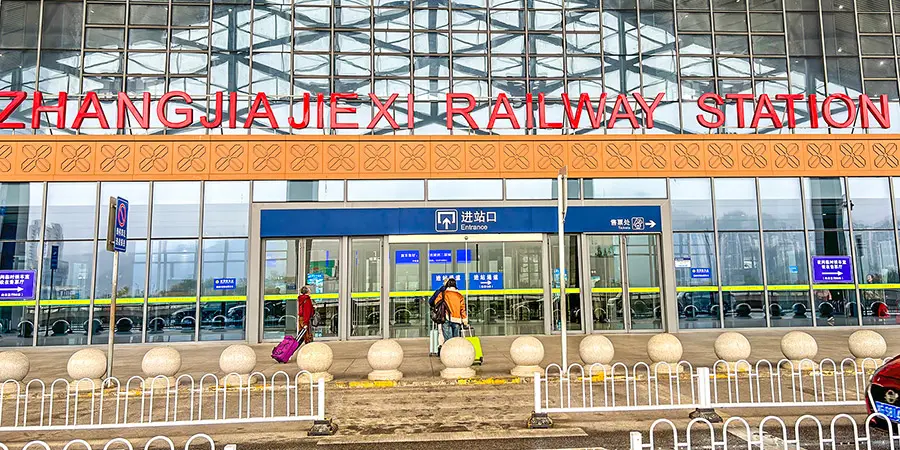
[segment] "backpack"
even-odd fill
[[[449,308],[444,299],[442,295],[440,300],[435,301],[431,309],[431,318],[432,322],[439,325],[445,323],[449,314]]]
[[[310,325],[315,328],[318,327],[322,326],[322,320],[321,316],[318,311],[317,312],[314,308],[314,312],[310,320]]]

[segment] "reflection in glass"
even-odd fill
[[[851,178],[847,179],[849,187],[851,212],[853,219],[853,226],[855,230],[866,229],[893,229],[893,220],[890,199],[890,190],[888,178]]]
[[[896,283],[900,282],[900,276],[898,272],[895,236],[894,231],[854,231],[854,237],[857,260],[855,265],[857,269],[857,276],[860,284],[873,284]]]
[[[235,182],[221,182],[207,181],[204,186],[205,191],[204,200],[203,237],[243,237],[248,235],[249,222],[250,182],[239,181]]]
[[[351,180],[347,182],[347,197],[348,201],[408,201],[425,200],[425,184],[424,180]]]
[[[149,196],[150,184],[146,182],[102,182],[100,188],[98,232],[98,237],[104,239],[107,234],[109,210],[109,197],[122,197],[128,201],[128,239],[141,239],[147,237],[149,209]]]
[[[97,204],[97,183],[48,183],[46,220],[47,228],[45,235],[45,240],[82,239],[89,239],[93,237],[93,223]]]
[[[725,292],[724,324],[726,328],[745,328],[766,327],[766,310],[763,292],[761,291],[729,291]]]
[[[759,180],[760,200],[762,215],[763,230],[803,230],[802,208],[799,178],[765,178]]]
[[[199,232],[201,182],[155,182],[153,186],[152,235],[155,238],[197,237]]]
[[[43,183],[0,183],[0,239],[15,240],[38,239],[40,233],[43,196]]]
[[[673,229],[677,231],[713,231],[712,196],[709,178],[685,178],[683,179],[670,179],[670,192]]]
[[[580,256],[579,258],[577,236],[571,235],[566,237],[566,269],[567,331],[582,331],[581,309],[580,274]],[[557,235],[550,235],[550,250],[551,265],[553,269],[551,297],[553,315],[551,325],[553,331],[561,331],[560,301],[559,278],[558,274],[559,262],[559,239]]]
[[[815,289],[813,296],[815,303],[815,311],[809,314],[815,314],[817,326],[854,326],[859,324],[856,300],[856,295],[853,290],[833,289]],[[880,310],[878,306],[874,309]]]
[[[720,232],[719,237],[719,253],[721,261],[720,266],[723,287],[732,286],[757,286],[762,285],[762,272],[759,234],[755,232]]]
[[[301,243],[306,263],[305,272],[305,285],[309,286],[316,311],[320,316],[322,325],[313,329],[315,337],[338,337],[339,318],[340,268],[340,241],[336,239],[303,239]],[[290,316],[292,309],[296,315],[296,302],[292,305],[288,303],[288,313]]]
[[[843,182],[841,178],[804,178],[804,189],[806,194],[807,210],[807,226],[812,229],[848,228],[847,211],[847,201]]]
[[[632,235],[626,237],[627,259],[628,293],[629,303],[631,310],[631,329],[661,329],[663,311],[660,288],[659,241],[658,235]]]
[[[900,290],[894,289],[883,289],[876,287],[860,286],[860,295],[862,302],[862,317],[863,325],[895,325],[900,324],[900,294]]]
[[[84,242],[45,242],[43,253],[43,264],[40,289],[41,307],[38,330],[39,334],[38,345],[83,345],[87,343],[87,335],[88,307],[90,303],[93,270],[94,244],[91,240]],[[51,257],[54,252],[59,256],[55,259]],[[88,224],[94,223],[88,219]]]
[[[720,309],[717,285],[717,273],[715,259],[715,239],[712,232],[701,232],[691,233],[681,232],[673,234],[674,253],[676,260],[681,263],[675,267],[675,281],[678,292],[677,301],[680,321],[679,328],[720,328]]]
[[[755,230],[759,229],[756,196],[756,185],[754,179],[728,178],[715,178],[714,182],[716,211],[719,230]]]
[[[244,340],[244,329],[246,310],[247,288],[247,269],[248,259],[246,239],[208,239],[203,241],[201,276],[201,301],[200,340]],[[216,289],[216,280],[224,282],[223,278],[233,278],[235,289]]]
[[[508,179],[506,182],[506,200],[527,200],[558,199],[558,194],[557,181],[554,179]],[[580,183],[580,179],[568,179],[567,184],[567,197],[570,199],[579,199],[581,194]]]
[[[351,336],[381,336],[380,322],[382,266],[382,239],[366,239],[356,238],[351,240],[350,288],[351,304],[350,310]]]
[[[143,240],[129,240],[125,252],[120,254],[117,291],[116,314],[116,343],[139,343],[142,339],[146,275],[147,249],[147,242]],[[113,254],[107,251],[105,242],[98,243],[94,308],[92,344],[108,343],[109,329],[109,307],[112,290],[113,266]]]
[[[288,334],[293,335],[297,333],[297,319],[296,315],[297,299],[299,290],[297,280],[299,259],[298,240],[265,240],[264,269],[263,283],[264,289],[263,314],[263,339],[279,339]],[[286,308],[289,303],[292,308],[292,315],[288,318]]]
[[[257,202],[314,201],[344,201],[344,180],[326,180],[324,181],[253,181],[253,201]]]
[[[147,326],[147,342],[156,342],[190,341],[194,339],[194,333],[197,323],[197,273],[198,245],[196,240],[155,240],[151,242],[150,273]]]
[[[766,272],[768,285],[799,285],[808,284],[808,270],[804,234],[801,230],[797,232],[764,232],[764,237],[766,261]]]
[[[444,180],[437,179],[428,181],[428,200],[438,201],[439,200],[502,200],[503,196],[503,180]]]
[[[667,196],[665,179],[656,179],[652,178],[642,179],[614,178],[609,178],[605,179],[588,179],[584,181],[585,199],[617,199],[646,198],[663,199]]]
[[[620,241],[619,236],[596,236],[588,236],[588,248],[590,265],[592,312],[593,310],[593,330],[620,330],[625,329],[625,319],[623,309],[623,292],[621,276],[621,268]]]
[[[808,290],[798,291],[774,291],[770,289],[769,294],[769,311],[771,327],[789,327],[812,326],[813,314],[810,309],[810,296]]]
[[[19,306],[0,306],[0,347],[23,346],[29,346],[33,344],[34,330],[34,302],[28,302],[31,304]],[[37,270],[36,258],[38,242],[14,242],[10,241],[4,242],[0,241],[0,270]]]

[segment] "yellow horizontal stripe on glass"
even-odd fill
[[[270,295],[265,295],[263,299],[269,301],[286,300],[296,300],[298,296],[297,294],[274,294]]]
[[[744,291],[763,291],[764,287],[760,285],[752,285],[748,286],[722,286],[722,290],[727,292]]]
[[[41,300],[40,303],[41,306],[61,306],[84,305],[90,305],[90,299],[72,299],[70,300]]]
[[[425,296],[430,297],[433,293],[433,291],[403,291],[399,292],[390,292],[388,296],[392,298],[397,297],[420,297]]]
[[[323,293],[321,294],[311,294],[310,297],[315,300],[320,299],[338,299],[340,294],[336,293]],[[291,298],[296,299],[297,297],[298,296],[294,296]]]
[[[580,288],[567,288],[566,291],[567,294],[576,294],[581,292]],[[560,289],[552,289],[551,292],[555,294],[559,294],[560,293]]]
[[[501,289],[499,290],[482,290],[460,291],[461,294],[471,296],[504,295],[540,295],[544,293],[544,289]],[[393,292],[389,293],[389,297],[393,298],[412,297],[430,297],[433,293],[433,291],[403,291],[401,292]]]
[[[767,287],[769,291],[805,291],[810,289],[810,285],[769,285]]]
[[[851,289],[855,289],[855,284],[819,284],[817,285],[813,285],[813,289]]]
[[[226,302],[246,302],[247,299],[246,296],[205,296],[201,298],[201,302],[207,303]]]
[[[714,292],[718,291],[718,286],[686,286],[684,287],[676,287],[676,292]]]
[[[358,293],[351,293],[351,298],[380,298],[382,293],[378,292],[360,292]]]
[[[660,288],[658,287],[629,287],[629,292],[636,293],[658,293],[660,292]]]
[[[606,288],[592,288],[591,291],[593,293],[620,293],[624,290],[620,287],[608,287]]]
[[[167,298],[163,297],[164,298],[149,298],[147,303],[154,304],[181,303],[196,303],[196,297],[171,297]]]
[[[116,302],[117,305],[124,304],[144,304],[144,298],[117,298]],[[104,299],[95,299],[95,305],[109,305],[112,299],[106,298]]]
[[[900,284],[860,284],[859,288],[863,290],[882,289],[900,289]]]
[[[0,307],[4,307],[4,306],[8,307],[29,306],[36,306],[36,302],[33,300],[24,300],[20,301],[0,301]]]

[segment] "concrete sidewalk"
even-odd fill
[[[372,341],[327,342],[334,352],[334,362],[330,371],[338,382],[365,380],[370,370],[366,357]],[[443,366],[438,357],[429,357],[427,339],[400,339],[400,343],[404,351],[404,359],[400,369],[408,382],[438,379]],[[81,347],[16,348],[29,356],[32,368],[26,379],[39,378],[44,379],[67,378],[66,365],[69,357]],[[183,364],[180,374],[202,375],[208,373],[219,373],[218,360],[223,349],[232,343],[205,343],[171,344],[181,352]],[[515,337],[483,337],[482,342],[485,357],[484,364],[476,369],[478,377],[507,377],[514,364],[508,351]],[[722,330],[696,331],[677,334],[684,347],[683,359],[696,366],[711,366],[716,359],[713,349],[713,343]],[[607,334],[615,347],[615,361],[632,365],[640,361],[649,362],[646,343],[654,334]],[[848,346],[848,336],[858,328],[808,330],[818,341],[819,348],[818,359],[827,358],[838,360],[851,356]],[[781,359],[780,340],[787,331],[768,329],[742,332],[752,344],[751,361],[766,359],[776,361]],[[140,345],[120,345],[116,347],[113,375],[119,378],[141,375],[141,360],[146,352],[158,345],[144,344]],[[269,375],[281,370],[294,374],[297,370],[296,363],[278,364],[270,356],[274,343],[253,345],[257,355],[256,370]],[[561,361],[561,340],[559,336],[537,336],[545,348],[544,366]],[[889,357],[900,353],[900,328],[877,329],[887,340]],[[580,362],[578,347],[584,335],[569,336],[568,349],[569,362]],[[105,351],[105,345],[95,347]]]

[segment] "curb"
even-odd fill
[[[486,378],[472,378],[453,380],[436,379],[434,380],[366,381],[332,382],[331,386],[340,389],[372,389],[402,387],[455,386],[501,385],[523,384],[529,381],[520,377],[490,377]]]

